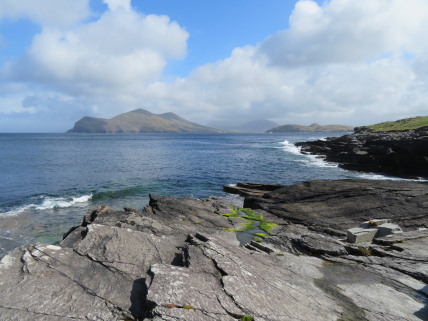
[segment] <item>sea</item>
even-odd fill
[[[223,186],[244,182],[279,184],[289,185],[308,180],[357,178],[376,179],[399,179],[394,177],[349,171],[310,155],[302,155],[294,142],[324,139],[328,136],[339,136],[345,133],[207,134],[69,134],[0,134],[0,257],[24,244],[40,242],[52,244],[60,242],[64,233],[74,226],[81,224],[84,214],[100,205],[107,205],[114,209],[129,207],[141,209],[148,204],[149,194],[190,198],[233,197],[223,191]]]

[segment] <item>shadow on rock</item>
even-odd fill
[[[131,305],[130,309],[129,309],[133,316],[137,318],[138,320],[142,319],[145,312],[146,308],[145,304],[148,292],[148,289],[146,283],[146,279],[144,278],[139,278],[134,281],[133,284],[130,297]]]
[[[414,313],[414,315],[422,320],[428,320],[428,305],[426,304],[423,308],[418,311]],[[426,293],[428,293],[428,286],[425,286],[421,291],[421,292]]]

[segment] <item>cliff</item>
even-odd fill
[[[314,123],[309,126],[306,126],[294,124],[290,124],[274,127],[266,131],[269,133],[304,132],[346,132],[353,131],[354,127],[350,126],[342,125],[321,125]]]
[[[189,121],[173,113],[155,114],[152,113],[143,109],[137,109],[135,110],[121,114],[110,119],[96,118],[86,116],[76,122],[73,128],[68,131],[70,133],[219,133],[223,131],[216,129],[200,125]]]

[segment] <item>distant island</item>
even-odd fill
[[[274,127],[268,130],[267,129],[267,133],[280,133],[301,132],[351,132],[354,130],[354,126],[338,125],[327,125],[323,126],[316,123],[314,123],[309,126],[300,125],[294,124],[290,124]]]
[[[221,133],[225,131],[197,124],[189,121],[171,112],[160,114],[155,114],[143,109],[137,109],[132,111],[121,114],[110,119],[97,118],[86,116],[76,122],[73,128],[67,131],[69,133]]]

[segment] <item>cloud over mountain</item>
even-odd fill
[[[246,117],[271,119],[281,123],[306,123],[317,122],[356,125],[397,118],[426,114],[428,103],[426,92],[428,85],[428,44],[425,40],[428,27],[428,2],[421,0],[332,0],[322,4],[309,0],[299,0],[289,18],[289,26],[267,37],[256,44],[235,48],[229,57],[200,66],[181,78],[165,78],[165,68],[173,60],[179,60],[186,56],[189,33],[177,22],[172,22],[167,16],[145,15],[134,8],[129,0],[103,0],[109,9],[97,15],[88,8],[88,1],[39,0],[55,14],[62,5],[67,16],[64,23],[53,17],[44,16],[29,0],[27,8],[8,1],[7,11],[0,10],[0,18],[26,18],[40,24],[42,28],[22,56],[5,64],[1,71],[0,92],[6,93],[0,100],[0,113],[8,114],[21,113],[46,115],[50,112],[64,115],[62,119],[71,119],[86,114],[105,117],[140,107],[159,113],[172,111],[199,123],[207,123],[212,120],[236,118],[245,121]]]

